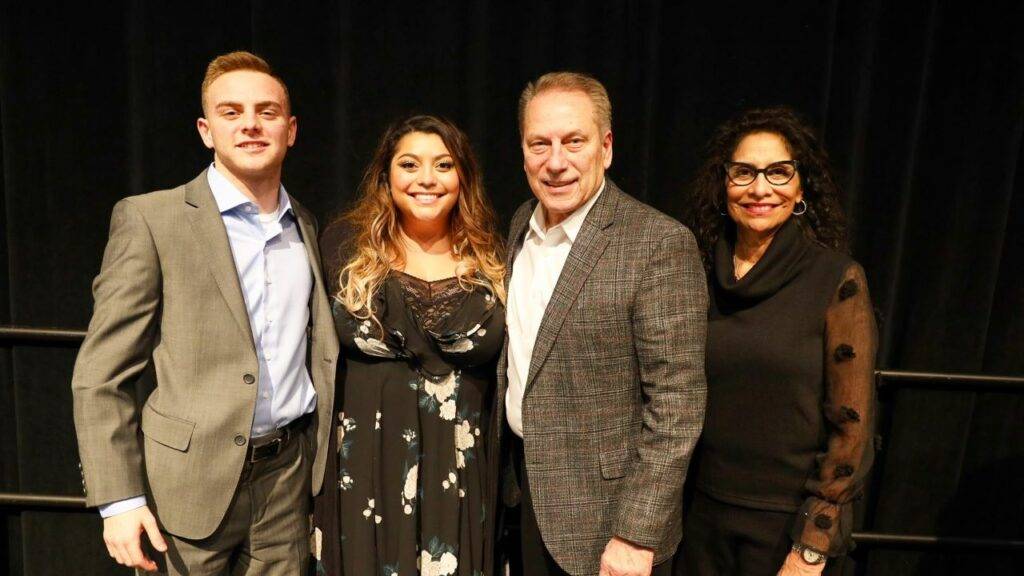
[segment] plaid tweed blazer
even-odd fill
[[[692,452],[702,428],[706,396],[704,365],[707,307],[706,280],[695,240],[689,230],[671,218],[630,197],[609,180],[607,186],[590,211],[572,247],[544,315],[533,352],[523,402],[525,461],[538,523],[546,547],[562,568],[573,575],[598,574],[601,552],[613,535],[655,550],[655,564],[670,558],[681,538],[682,488]],[[492,448],[498,453],[503,432],[510,434],[504,421],[507,386],[507,345],[499,360],[497,393],[492,430]],[[511,223],[507,267],[509,278],[536,203],[533,199],[519,208]],[[515,505],[519,488],[506,486],[502,490],[506,505]],[[495,492],[500,473],[493,475]]]
[[[72,384],[75,421],[88,505],[98,505],[143,494],[166,532],[196,540],[213,534],[226,512],[240,478],[255,408],[259,365],[245,303],[224,225],[204,172],[194,180],[178,188],[122,199],[114,208],[101,270],[93,285],[94,309],[87,335],[76,360]],[[339,347],[321,268],[315,223],[311,214],[291,198],[315,283],[310,299],[312,325],[308,365],[317,396],[316,451],[310,493],[319,492],[324,474]],[[148,398],[136,398],[135,381],[148,366],[155,372],[156,386]]]

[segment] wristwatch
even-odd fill
[[[827,555],[812,548],[799,543],[794,543],[792,546],[792,550],[800,555],[800,556],[805,563],[812,565],[824,564],[827,559]]]

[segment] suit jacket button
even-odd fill
[[[246,441],[245,437],[241,435],[236,435],[234,439],[234,443],[239,446],[241,446],[245,445]]]
[[[252,385],[255,381],[255,377],[251,374],[246,373],[243,377],[243,380],[245,384]]]

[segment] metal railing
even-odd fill
[[[82,330],[59,328],[36,328],[13,326],[0,326],[0,342],[28,342],[61,343],[65,342],[80,343],[86,335],[86,331]]]
[[[82,496],[73,496],[42,494],[0,492],[0,507],[29,508],[40,508],[57,509],[67,511],[80,511],[93,509],[86,506],[86,498]]]
[[[956,390],[1024,392],[1024,377],[892,370],[875,370],[876,387],[881,391],[899,388],[924,388],[938,390]],[[984,550],[1016,552],[1024,552],[1024,540],[970,538],[949,536],[892,534],[873,532],[855,532],[852,537],[859,546],[887,547],[903,549]],[[18,509],[46,508],[72,512],[91,511],[95,509],[86,506],[84,497],[75,496],[19,493],[0,493],[0,507],[10,507]],[[0,342],[80,343],[86,333],[82,330],[58,328],[36,328],[12,326],[0,326]]]

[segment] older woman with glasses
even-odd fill
[[[750,575],[839,573],[849,543],[852,524],[851,501],[858,496],[873,458],[873,369],[876,346],[874,315],[862,268],[843,251],[845,232],[836,183],[829,171],[827,155],[810,129],[786,108],[747,111],[721,126],[710,142],[709,155],[697,179],[693,227],[701,244],[709,274],[711,301],[707,347],[708,406],[695,476],[694,500],[686,518],[683,548],[676,572],[690,576],[735,574]]]

